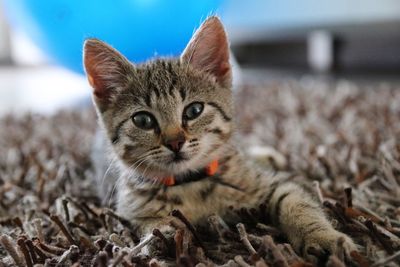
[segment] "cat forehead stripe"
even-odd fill
[[[231,117],[228,116],[222,108],[221,106],[214,102],[210,102],[206,103],[208,104],[216,109],[222,116],[225,121],[230,121],[232,120]]]

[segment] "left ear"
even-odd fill
[[[231,87],[232,79],[232,73],[229,61],[229,46],[226,34],[223,26],[218,17],[212,16],[207,19],[194,34],[181,56],[181,61],[186,64],[190,64],[192,67],[201,71],[208,72],[216,78],[219,84],[225,87]]]
[[[83,58],[85,71],[89,82],[93,89],[94,100],[100,109],[105,109],[110,102],[114,95],[116,95],[121,89],[125,87],[129,73],[132,73],[134,67],[125,57],[112,47],[97,39],[87,39],[84,44],[84,51]]]

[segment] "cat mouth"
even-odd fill
[[[174,154],[172,159],[171,162],[172,163],[179,163],[185,161],[189,159],[185,154],[181,152],[178,152]]]

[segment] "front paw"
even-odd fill
[[[315,263],[318,262],[327,262],[329,255],[335,255],[340,259],[344,260],[347,259],[351,259],[350,254],[353,251],[357,251],[357,248],[351,238],[346,235],[335,230],[327,232],[318,232],[312,233],[305,237],[303,251],[305,257],[310,261]]]

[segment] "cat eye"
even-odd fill
[[[148,130],[152,129],[156,127],[156,121],[154,117],[150,113],[146,112],[138,112],[132,116],[132,120],[135,125],[139,128],[146,130]]]
[[[192,120],[198,117],[202,112],[204,108],[204,104],[199,102],[194,102],[186,107],[183,114],[184,119],[188,120]]]

